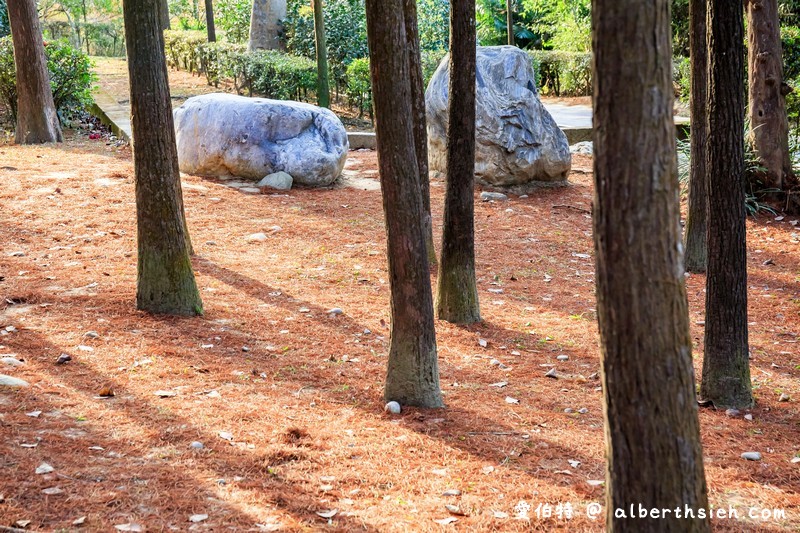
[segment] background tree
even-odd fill
[[[593,3],[595,188],[594,223],[596,257],[598,319],[601,339],[607,471],[606,503],[608,531],[662,531],[709,532],[708,520],[679,518],[669,515],[656,519],[618,518],[612,510],[639,503],[646,508],[708,508],[697,412],[681,245],[679,189],[677,181],[671,69],[670,0],[597,0]]]
[[[171,28],[170,16],[168,0],[159,0],[158,4],[158,8],[160,23],[160,28],[163,30],[167,30]],[[85,7],[84,9],[84,18],[85,16]],[[88,54],[88,47],[87,52]]]
[[[708,178],[705,165],[707,140],[706,108],[708,87],[708,56],[706,34],[707,30],[706,23],[707,0],[691,0],[689,5],[690,19],[691,88],[690,97],[690,135],[691,145],[688,208],[685,231],[686,271],[696,273],[705,272],[707,261],[706,234],[707,229],[706,216],[706,182]]]
[[[216,36],[213,5],[213,0],[205,0],[206,25],[208,40],[208,42],[216,42]]]
[[[475,275],[474,230],[474,175],[475,153],[476,79],[475,3],[471,0],[452,0],[451,7],[449,73],[447,156],[447,178],[443,220],[443,233],[441,255],[438,277],[436,307],[438,318],[454,323],[467,324],[480,321],[479,303]]]
[[[440,387],[433,315],[432,294],[426,253],[420,180],[416,158],[412,120],[411,92],[403,0],[366,0],[368,38],[375,110],[378,160],[387,235],[387,249],[391,299],[391,326],[388,368],[385,389],[385,398],[407,405],[426,407],[443,407]]]
[[[314,19],[315,47],[317,66],[317,97],[319,105],[326,108],[330,107],[330,98],[329,77],[326,40],[323,10],[323,0],[311,0],[313,5]]]
[[[513,18],[513,0],[506,0],[506,18],[507,40],[507,44],[511,46],[515,45],[514,29]]]
[[[158,4],[160,0],[124,0],[123,7],[128,59],[134,150],[134,162],[137,214],[138,267],[136,307],[149,312],[182,315],[202,314],[202,305],[190,260],[190,246],[184,214],[174,127]]]
[[[742,5],[740,1],[722,0],[709,0],[708,19],[708,90],[707,113],[708,149],[706,153],[707,189],[707,242],[708,254],[706,296],[705,347],[700,395],[720,408],[747,408],[753,404],[749,367],[747,309],[746,234],[744,156],[744,29]]]
[[[423,76],[418,28],[417,0],[404,0],[404,19],[406,31],[412,101],[413,120],[415,147],[422,191],[423,209],[423,221],[426,238],[426,245],[429,264],[434,266],[437,261],[433,236],[430,200],[430,187],[427,142],[427,135],[425,101],[425,88]]]
[[[280,49],[284,46],[281,39],[282,35],[282,21],[286,17],[287,9],[287,4],[286,0],[254,0],[252,10],[248,47],[248,51],[271,49]]]
[[[43,41],[35,0],[9,0],[8,5],[8,13],[13,41],[17,91],[17,109],[15,139],[18,144],[30,144],[62,141],[62,135],[50,85]]]
[[[785,185],[793,181],[793,175],[789,145],[789,131],[785,99],[787,85],[784,81],[778,4],[778,0],[745,0],[748,22],[747,26],[748,56],[750,140],[754,148],[763,171],[757,174],[762,186],[767,188],[784,189]]]

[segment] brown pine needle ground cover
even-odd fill
[[[601,531],[604,522],[586,517],[587,505],[603,502],[603,435],[596,322],[591,231],[591,159],[576,155],[571,187],[493,203],[476,202],[477,263],[483,323],[468,329],[436,322],[446,409],[385,415],[381,395],[387,355],[388,289],[380,193],[372,187],[290,191],[285,194],[247,195],[211,179],[185,176],[183,193],[196,254],[194,263],[207,314],[189,319],[150,316],[134,310],[136,259],[133,172],[129,151],[70,131],[63,146],[0,146],[0,352],[26,361],[0,371],[30,381],[31,388],[0,391],[0,525],[35,530],[114,531],[114,525],[137,524],[147,531],[440,531]],[[707,475],[714,507],[736,509],[741,519],[714,521],[717,531],[796,531],[800,522],[800,464],[790,462],[800,451],[797,402],[800,398],[800,229],[787,220],[762,217],[748,222],[752,369],[758,403],[749,420],[708,409],[701,414]],[[702,338],[703,276],[688,279],[698,373]],[[375,181],[376,160],[373,152],[351,152],[348,170],[358,171],[359,185]],[[787,517],[759,522],[747,517],[750,507],[784,509]],[[435,181],[432,191],[436,232],[441,232],[442,183]],[[764,460],[750,463],[739,457],[745,451],[761,451]],[[556,380],[544,376],[549,369],[584,378]],[[556,517],[557,504],[571,505],[573,518]],[[538,504],[551,504],[553,516],[536,513]],[[248,235],[266,232],[265,242],[247,242]],[[52,466],[53,472],[35,474],[42,462]],[[57,366],[60,354],[70,354],[72,361]],[[444,505],[454,505],[463,516],[452,515]],[[458,519],[444,527],[434,520]],[[793,397],[779,403],[781,391]]]

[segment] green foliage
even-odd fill
[[[527,16],[533,21],[532,26],[533,31],[542,35],[544,48],[575,52],[587,52],[591,50],[591,5],[590,0],[523,0],[524,9]]]
[[[784,77],[787,79],[795,79],[800,77],[800,27],[796,26],[782,26],[781,31],[782,51],[784,67]]]
[[[369,58],[360,58],[352,61],[347,68],[347,88],[346,92],[351,105],[356,106],[359,110],[359,116],[363,116],[364,112],[368,112],[372,115],[372,97],[370,71],[370,63]]]
[[[691,69],[691,63],[689,59],[690,58],[678,56],[673,59],[673,81],[676,97],[682,101],[687,102],[689,101],[690,93]]]
[[[0,37],[6,36],[10,34],[10,26],[8,18],[7,5],[7,0],[0,0]]]
[[[205,30],[206,26],[204,4],[203,7],[199,6],[199,0],[169,0],[168,3],[170,17],[174,22],[177,18],[177,25],[179,29],[190,30]]]
[[[485,46],[507,44],[507,16],[505,0],[476,0],[476,15],[477,33],[479,44]],[[534,20],[529,10],[520,7],[520,1],[513,1],[512,6],[512,16],[515,44],[522,48],[541,48],[543,44],[542,33],[533,30]]]
[[[417,4],[418,26],[420,41],[420,46],[423,51],[445,50],[449,48],[449,22],[450,4],[449,0],[418,0]]]
[[[199,74],[204,74],[210,84],[217,85],[223,79],[231,79],[237,92],[247,91],[251,95],[256,94],[275,99],[301,99],[316,88],[316,63],[306,58],[295,56],[272,50],[266,51],[247,52],[244,45],[225,42],[210,43],[206,41],[204,32],[172,30],[164,32],[167,61],[171,66]]]
[[[532,50],[528,52],[532,61],[536,78],[537,84],[542,94],[560,96],[587,96],[592,94],[592,53]]]
[[[449,52],[445,49],[433,49],[431,50],[423,50],[421,53],[421,62],[423,74],[423,78],[424,86],[426,87],[442,60]]]
[[[246,43],[249,37],[249,33],[252,4],[252,0],[216,0],[214,3],[215,21],[215,26],[224,32],[227,40],[233,43]]]
[[[54,101],[59,117],[62,121],[78,110],[91,103],[91,89],[96,78],[92,70],[91,62],[86,54],[74,48],[65,41],[52,41],[44,43]],[[13,44],[10,36],[0,38],[0,102],[9,108],[12,120],[16,119],[17,100],[16,77],[13,54]]]
[[[689,0],[672,0],[672,22],[673,44],[673,54],[676,56],[689,57],[689,52],[690,22],[689,17]]]

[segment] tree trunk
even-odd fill
[[[326,38],[325,34],[323,8],[323,0],[311,0],[313,5],[315,37],[315,45],[317,65],[317,93],[318,105],[329,109],[330,105],[329,73],[328,68]]]
[[[451,4],[450,23],[450,63],[447,150],[447,184],[444,209],[441,259],[438,278],[436,307],[438,318],[457,324],[467,324],[480,321],[479,303],[475,275],[474,230],[474,189],[476,90],[476,52],[475,3],[471,0],[453,0]]]
[[[784,189],[786,177],[792,174],[788,135],[789,131],[785,100],[782,89],[784,85],[782,51],[778,5],[778,0],[745,0],[748,22],[747,29],[748,51],[750,139],[758,156],[759,164],[766,169],[757,176],[761,183],[759,188],[769,188]]]
[[[214,18],[213,5],[213,0],[205,0],[206,25],[207,27],[208,42],[216,42],[216,38]]]
[[[13,44],[17,87],[17,99],[15,140],[19,144],[32,144],[62,141],[62,134],[53,99],[39,19],[35,0],[9,0],[7,6]]]
[[[690,136],[691,146],[688,209],[685,232],[685,254],[686,271],[694,273],[705,273],[707,261],[706,234],[707,229],[706,216],[706,182],[708,178],[705,165],[707,141],[706,104],[708,89],[707,71],[708,55],[706,37],[706,22],[707,0],[690,0],[689,8],[690,26],[691,81],[690,107],[691,111]]]
[[[202,315],[202,305],[191,266],[188,233],[185,222],[173,119],[167,76],[161,20],[158,9],[159,0],[125,0],[123,6],[130,86],[136,190],[138,247],[137,308],[148,312],[181,315]]]
[[[248,51],[275,49],[279,50],[283,48],[282,33],[282,21],[287,17],[287,0],[254,0],[251,15],[251,22],[248,46]]]
[[[705,346],[700,396],[721,408],[747,408],[753,405],[749,367],[747,309],[746,229],[744,165],[744,33],[742,1],[709,0],[708,20],[709,84],[707,109],[708,123],[708,145],[706,165],[708,176],[707,187],[708,259],[706,296]]]
[[[513,0],[506,0],[507,30],[507,41],[508,45],[513,46],[515,45],[515,39],[513,25]]]
[[[671,68],[670,0],[597,0],[593,3],[595,190],[594,218],[598,318],[601,341],[607,471],[606,520],[607,531],[657,531],[709,532],[708,519],[676,517],[672,514],[657,518],[621,515],[613,510],[634,507],[666,509],[707,509],[707,498],[695,392],[681,244],[679,189],[677,180]]]
[[[391,332],[385,398],[406,405],[425,407],[443,407],[440,387],[433,315],[432,295],[424,236],[421,188],[415,150],[412,120],[411,90],[404,18],[403,0],[366,0],[367,27],[371,74],[376,120],[378,158],[387,236],[387,249],[391,299]]]
[[[171,27],[168,0],[159,0],[157,7],[159,11],[160,29],[163,30],[169,30]]]
[[[437,261],[434,243],[431,215],[429,170],[428,161],[427,136],[424,81],[422,69],[417,16],[417,0],[404,0],[404,13],[409,61],[410,78],[412,97],[413,123],[416,153],[422,189],[423,209],[423,219],[429,265],[435,265]]]

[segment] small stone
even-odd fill
[[[217,243],[215,241],[211,240],[207,241],[206,240],[205,244],[211,246],[215,246]]]
[[[279,172],[273,173],[266,176],[257,184],[257,187],[262,188],[268,188],[280,190],[290,190],[293,184],[293,180],[292,176],[285,172],[281,171]]]
[[[337,316],[335,315],[339,315],[343,314],[343,310],[340,308],[332,308],[327,311],[327,314]]]
[[[582,408],[578,410],[578,413],[583,414],[589,413],[587,408]]]
[[[261,232],[259,233],[255,233],[248,236],[244,239],[248,242],[262,242],[266,241],[268,237],[265,233]]]
[[[739,416],[740,412],[739,410],[731,408],[732,409],[727,409],[725,412],[726,416],[733,418]]]
[[[574,409],[570,408],[565,408],[563,413],[570,414],[575,412]]]
[[[401,411],[401,407],[399,403],[395,401],[391,401],[385,404],[384,411],[391,414],[399,414]]]
[[[505,398],[505,402],[509,404],[518,404],[520,403],[518,399],[508,396]]]
[[[779,398],[778,401],[781,402],[788,402],[790,399],[790,395],[786,393],[782,393]]]
[[[796,463],[800,463],[800,457],[794,457],[791,459],[791,463],[796,464]]]
[[[72,360],[71,356],[69,354],[63,353],[57,358],[56,363],[57,365],[64,364]]]
[[[17,367],[23,366],[24,362],[17,359],[13,357],[3,357],[0,361],[1,362],[6,366]]]
[[[299,314],[300,313],[310,313],[310,309],[306,307],[302,307],[298,309]]]
[[[46,474],[50,473],[54,471],[54,467],[47,463],[42,463],[35,469],[35,473],[38,475]]]
[[[84,334],[84,337],[93,338],[99,338],[99,333],[95,331],[89,331]]]
[[[561,354],[563,355],[558,355],[557,358],[558,361],[567,361],[569,360],[569,356],[567,355]]]
[[[194,514],[196,515],[192,515],[189,517],[189,521],[194,523],[201,522],[208,519],[208,515],[206,514]]]
[[[202,449],[204,448],[204,444],[198,441],[194,441],[190,443],[190,448],[195,449]]]
[[[454,496],[459,496],[463,493],[460,490],[456,489],[448,489],[442,493],[442,496],[447,496],[445,497]]]
[[[0,374],[0,388],[5,387],[22,388],[31,386],[30,384],[24,380],[5,375]]]
[[[503,201],[508,200],[508,196],[504,194],[495,192],[482,192],[480,197],[483,202],[494,201]]]
[[[64,493],[63,489],[57,487],[53,487],[51,488],[43,489],[41,492],[46,495],[58,495]]]
[[[753,419],[753,415],[751,414],[746,414],[745,416],[744,414],[744,419],[750,421],[754,420]]]
[[[247,346],[242,346],[241,350],[243,351],[241,352],[249,352],[250,350],[251,349]]]
[[[16,251],[9,254],[8,255],[12,257],[24,257],[25,255],[26,254],[22,251]]]
[[[746,460],[751,461],[759,461],[763,458],[760,452],[746,452],[741,454],[741,457]]]
[[[155,395],[162,398],[168,398],[177,396],[177,392],[173,391],[165,390],[159,390],[154,392],[154,396]]]

